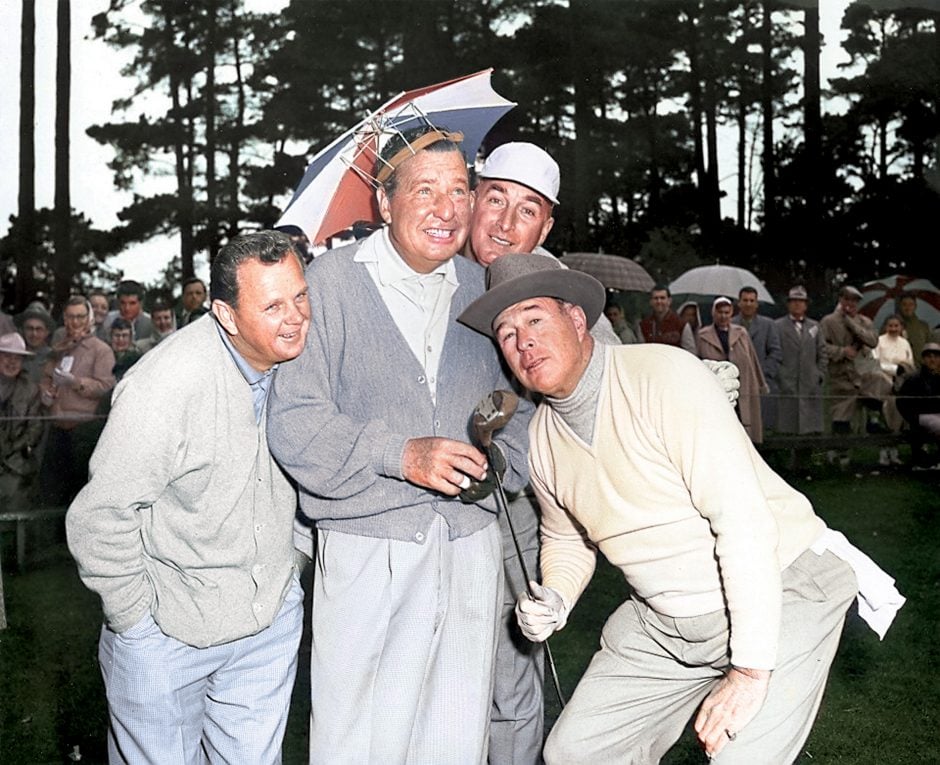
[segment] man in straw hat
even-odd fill
[[[885,604],[866,601],[859,608],[882,635],[903,600],[877,566],[817,517],[807,499],[784,483],[760,458],[724,397],[720,384],[692,355],[663,345],[600,346],[588,334],[604,306],[604,289],[592,276],[559,269],[550,259],[510,255],[496,261],[488,270],[488,290],[458,320],[495,340],[520,383],[545,396],[530,424],[530,472],[542,512],[542,585],[533,583],[534,599],[522,594],[517,607],[520,624],[531,640],[543,640],[563,626],[591,577],[598,547],[624,574],[634,594],[608,619],[601,646],[549,737],[544,751],[547,763],[658,762],[695,714],[695,730],[707,753],[723,763],[790,762],[797,756],[815,717],[847,609],[858,590],[856,572],[865,592],[869,575],[891,593]]]
[[[466,161],[454,134],[427,125],[387,142],[376,167],[378,209],[386,226],[361,241],[318,256],[307,269],[313,316],[304,354],[277,377],[272,393],[268,433],[273,453],[299,485],[301,511],[319,530],[313,589],[311,679],[311,758],[325,762],[471,763],[485,761],[497,627],[502,591],[502,552],[494,498],[481,491],[464,503],[459,496],[488,475],[486,456],[469,442],[468,420],[482,398],[509,385],[492,342],[453,321],[485,289],[483,268],[457,254],[466,241],[472,204]],[[524,401],[516,415],[495,438],[507,464],[504,480],[507,490],[518,491],[526,484],[527,422],[533,407]]]

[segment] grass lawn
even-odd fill
[[[883,643],[852,611],[815,727],[799,762],[855,765],[874,763],[905,765],[940,762],[940,702],[938,620],[940,605],[940,486],[936,473],[837,473],[824,467],[815,469],[812,478],[792,479],[810,497],[827,524],[842,531],[893,575],[908,601]],[[0,633],[0,762],[20,765],[74,762],[68,757],[78,746],[82,763],[105,763],[106,707],[95,653],[101,613],[97,598],[81,585],[63,544],[49,544],[43,552],[33,552],[27,571],[4,574],[9,629]],[[564,691],[570,695],[596,647],[602,624],[627,593],[621,577],[603,562],[565,630],[551,640]],[[309,707],[309,684],[303,655],[284,747],[284,762],[290,765],[307,763],[306,727]],[[663,761],[669,765],[706,762],[694,741],[687,734]],[[7,570],[14,559],[12,534],[3,534],[1,552]],[[558,704],[550,685],[546,685],[548,724],[558,715]]]

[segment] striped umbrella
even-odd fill
[[[880,328],[887,317],[897,311],[896,300],[902,293],[914,295],[916,302],[916,315],[932,327],[940,325],[940,289],[927,279],[897,275],[893,275],[882,279],[866,282],[860,289],[863,296],[859,304],[859,312],[871,318],[876,328]]]
[[[491,85],[491,68],[461,78],[402,93],[391,99],[319,152],[308,166],[290,201],[276,225],[300,227],[314,246],[326,243],[330,237],[350,229],[354,223],[380,223],[375,197],[376,182],[373,177],[376,158],[389,139],[404,130],[425,125],[432,125],[443,130],[463,132],[464,136],[461,146],[466,158],[472,163],[485,136],[496,122],[516,104],[497,95]]]

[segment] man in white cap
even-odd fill
[[[903,600],[886,574],[816,516],[808,500],[785,483],[761,459],[725,400],[721,385],[688,353],[658,343],[608,347],[595,343],[588,330],[604,308],[604,288],[589,275],[561,271],[551,260],[510,255],[495,262],[488,270],[488,291],[457,319],[496,340],[512,372],[525,387],[544,396],[530,424],[530,475],[542,512],[542,584],[532,583],[534,599],[523,593],[517,608],[521,628],[532,640],[543,640],[563,626],[593,573],[597,549],[622,570],[633,594],[606,622],[600,648],[548,738],[544,752],[546,763],[658,762],[679,737],[691,716],[705,752],[720,763],[791,762],[798,756],[817,711],[848,607],[858,590],[856,575],[868,597],[858,610],[882,636]],[[866,588],[872,579],[888,596],[874,603]]]
[[[508,253],[528,253],[554,258],[542,245],[554,225],[553,211],[558,202],[560,183],[560,167],[547,152],[532,143],[510,142],[493,149],[478,173],[478,182],[474,192],[475,201],[465,255],[485,267]],[[544,661],[542,646],[525,639],[519,630],[514,613],[516,600],[526,587],[507,518],[500,513],[499,521],[503,542],[503,559],[505,582],[501,622],[496,659],[493,706],[489,734],[489,762],[495,765],[531,765],[540,761],[543,742],[544,705],[543,701]],[[538,507],[530,486],[512,500],[508,508],[526,569],[534,574],[538,565]],[[604,318],[595,328],[598,342],[612,344],[620,342]]]

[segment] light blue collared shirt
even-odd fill
[[[260,372],[251,366],[233,345],[228,334],[216,319],[216,327],[226,347],[230,353],[236,365],[248,384],[251,391],[253,407],[257,423],[260,423],[267,397],[273,373],[278,365],[273,365],[268,371]]]

